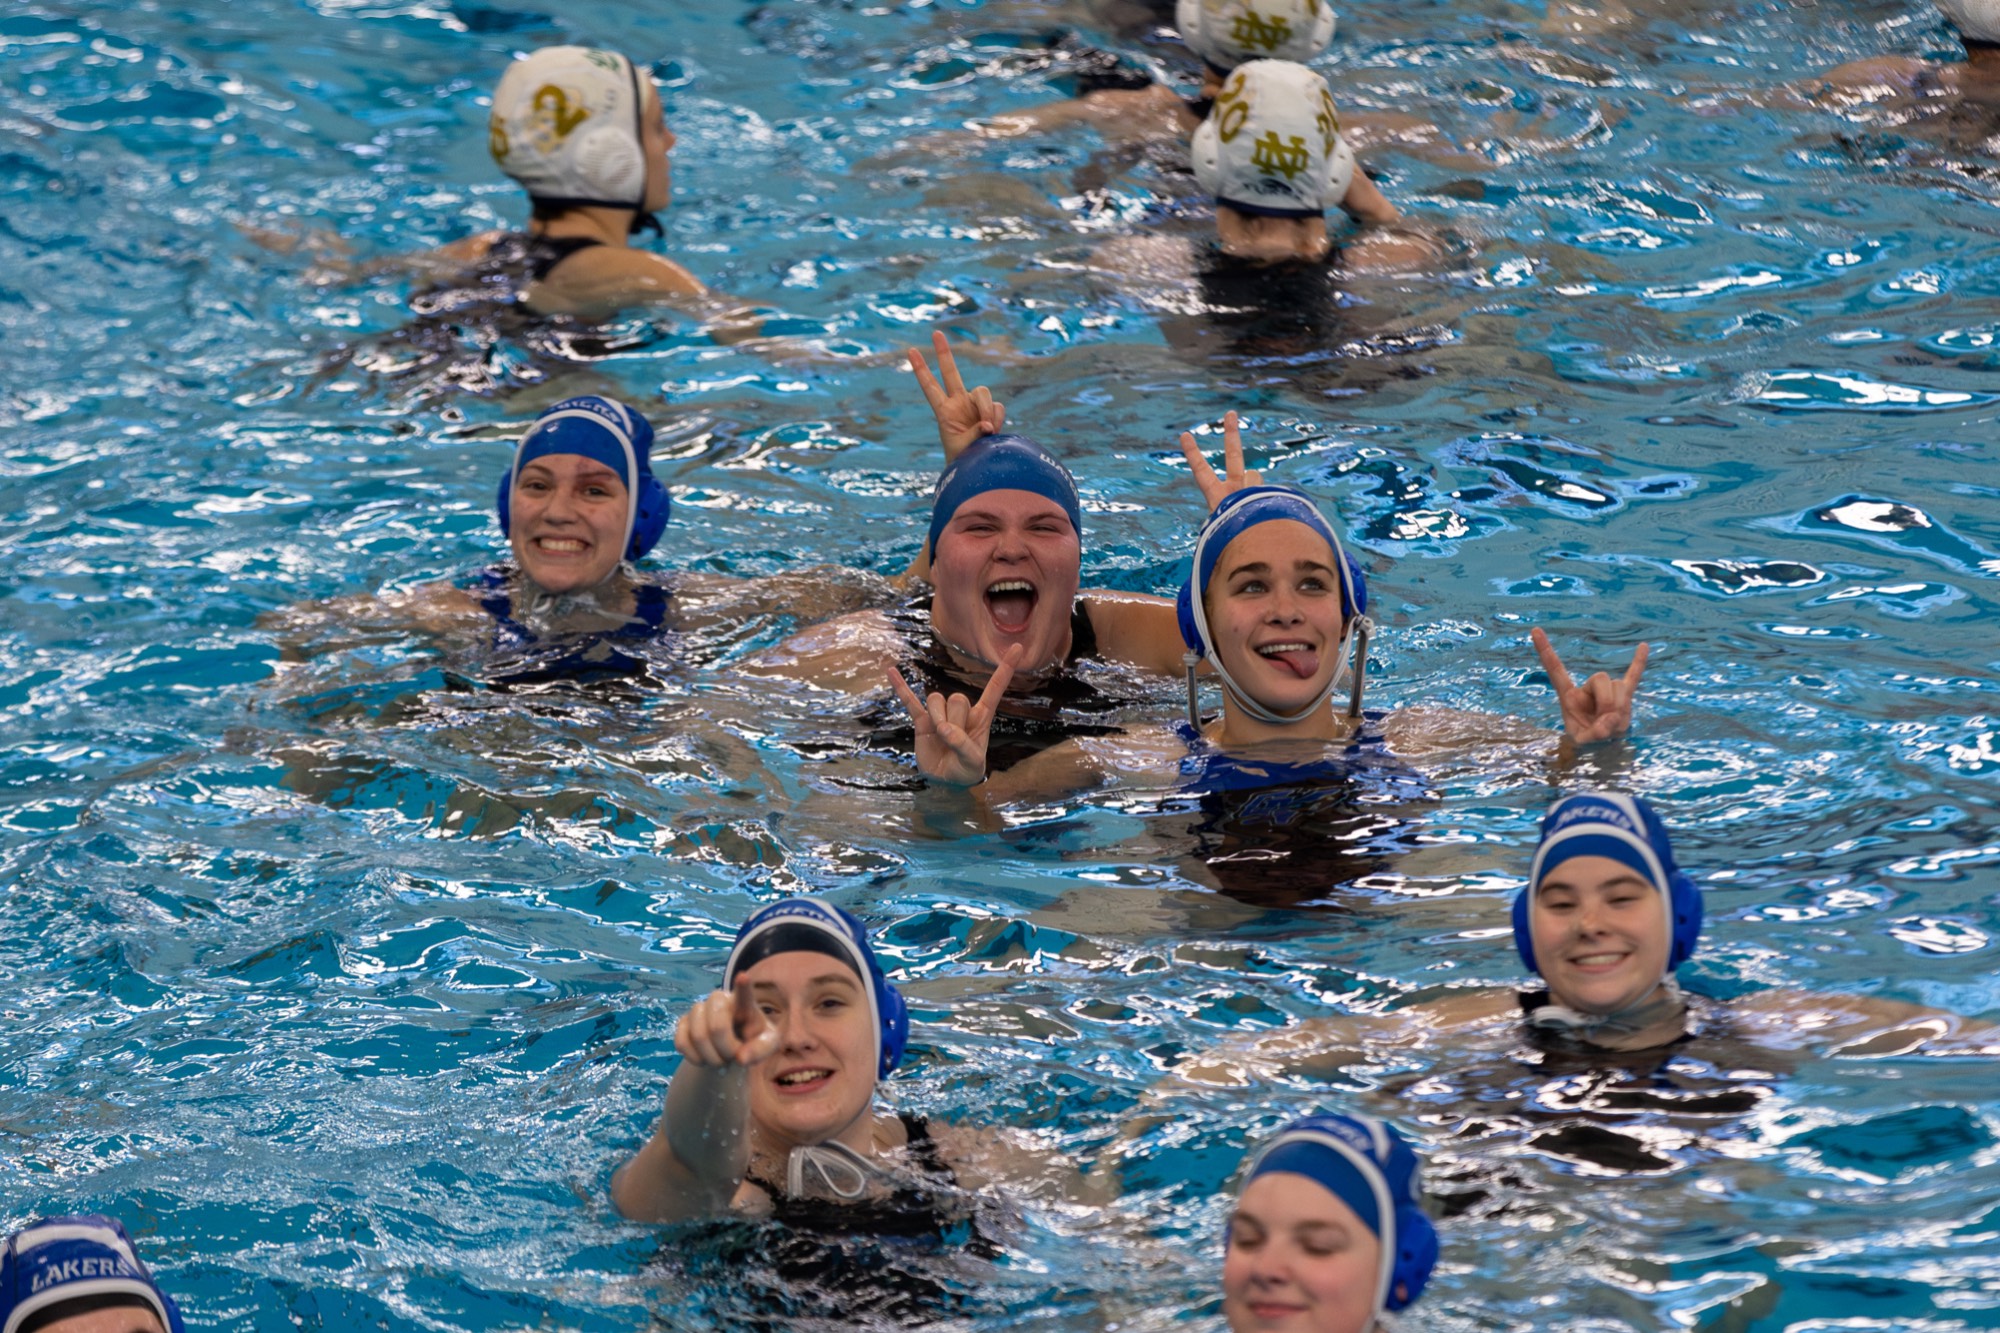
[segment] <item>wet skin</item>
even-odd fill
[[[1625,1009],[1649,996],[1665,976],[1670,944],[1665,908],[1657,888],[1622,863],[1603,856],[1578,856],[1562,861],[1544,875],[1536,890],[1529,918],[1538,968],[1557,1002],[1579,1011],[1604,1014]]]
[[[1240,1196],[1231,1223],[1223,1270],[1223,1308],[1231,1333],[1363,1333],[1373,1324],[1376,1286],[1380,1278],[1381,1242],[1343,1201],[1310,1177],[1274,1170],[1253,1180]]]
[[[624,553],[630,501],[628,490],[616,471],[582,455],[556,454],[534,459],[519,470],[510,497],[510,541],[518,565],[527,578],[544,591],[558,594],[585,591],[606,582],[619,567]]]
[[[929,576],[934,586],[932,625],[946,645],[978,660],[970,665],[996,665],[1014,645],[1022,645],[1021,672],[1029,675],[1058,667],[1069,652],[1071,618],[1080,583],[1080,537],[1063,508],[1052,500],[1025,490],[994,490],[969,498],[953,515],[938,539]]]

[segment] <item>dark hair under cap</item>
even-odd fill
[[[821,928],[801,923],[787,922],[773,926],[751,938],[730,961],[730,973],[733,977],[776,955],[791,952],[809,952],[823,955],[837,960],[860,980],[851,955]]]

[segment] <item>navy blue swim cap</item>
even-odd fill
[[[941,474],[934,492],[933,510],[925,552],[934,560],[938,539],[958,509],[974,496],[997,490],[1021,490],[1047,498],[1063,508],[1081,539],[1082,522],[1079,496],[1072,476],[1066,468],[1036,442],[1017,434],[984,435],[968,446]]]
[[[781,900],[754,913],[741,927],[724,969],[724,989],[734,988],[737,975],[776,954],[797,951],[819,952],[846,964],[863,983],[878,1033],[878,1077],[888,1076],[900,1061],[907,1043],[909,1024],[908,1009],[898,990],[889,982],[870,943],[863,923],[846,911],[813,898],[797,897]]]
[[[40,1218],[9,1237],[0,1253],[0,1330],[13,1333],[35,1316],[72,1301],[120,1297],[133,1299],[155,1311],[169,1333],[185,1333],[177,1304],[162,1291],[137,1255],[123,1227],[113,1219],[96,1215]]]
[[[648,419],[624,404],[600,395],[586,395],[563,400],[543,412],[521,439],[510,467],[501,479],[497,507],[502,535],[510,535],[511,493],[515,478],[526,464],[548,455],[571,454],[586,457],[616,472],[628,490],[628,511],[624,559],[637,560],[657,545],[670,517],[671,496],[651,470],[650,453],[655,433]]]
[[[1420,1295],[1436,1263],[1439,1247],[1435,1228],[1421,1203],[1421,1170],[1413,1149],[1392,1126],[1370,1117],[1326,1113],[1293,1121],[1257,1151],[1244,1178],[1245,1185],[1265,1174],[1283,1172],[1305,1176],[1338,1197],[1379,1240],[1382,1257],[1374,1308],[1377,1314],[1403,1309]]]
[[[1563,863],[1580,856],[1604,856],[1630,869],[1658,890],[1665,912],[1670,942],[1667,970],[1669,974],[1694,954],[1704,916],[1700,887],[1677,867],[1664,823],[1641,797],[1622,793],[1585,793],[1564,798],[1553,805],[1542,821],[1541,837],[1527,881],[1514,900],[1512,918],[1516,948],[1526,968],[1538,974],[1530,923],[1530,908],[1540,883]]]

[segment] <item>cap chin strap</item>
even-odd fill
[[[1338,667],[1321,691],[1304,707],[1290,714],[1278,713],[1261,704],[1240,687],[1221,660],[1220,651],[1211,651],[1206,659],[1215,670],[1230,701],[1251,718],[1270,725],[1297,725],[1316,715],[1348,675],[1351,644],[1353,677],[1346,714],[1351,719],[1361,718],[1369,640],[1375,625],[1366,615],[1354,617],[1336,650],[1339,657]],[[1196,671],[1203,658],[1189,650],[1182,656],[1186,672],[1187,707],[1190,726],[1201,727]],[[1206,623],[1201,626],[1204,637],[1209,637]]]

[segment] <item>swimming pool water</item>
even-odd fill
[[[298,0],[286,6],[25,3],[0,14],[0,894],[0,1223],[55,1210],[117,1213],[203,1328],[741,1327],[755,1321],[727,1252],[619,1222],[604,1185],[656,1116],[678,1010],[713,983],[725,942],[757,901],[824,891],[881,927],[919,1019],[901,1107],[1026,1128],[1045,1149],[1090,1160],[1187,1060],[1232,1035],[1517,976],[1502,909],[1555,790],[1617,781],[1657,800],[1708,892],[1709,947],[1684,976],[1711,995],[1785,986],[2000,1012],[1995,613],[2000,211],[1987,148],[1889,117],[1760,107],[1748,94],[1850,58],[1956,50],[1939,18],[1914,2],[1625,4],[1602,32],[1551,31],[1542,5],[1349,3],[1328,68],[1345,105],[1432,117],[1469,157],[1370,156],[1383,187],[1466,255],[1446,276],[1365,284],[1307,343],[1217,327],[1196,287],[1126,238],[1199,229],[1191,180],[1080,135],[927,152],[918,139],[1051,96],[1050,33],[1172,56],[1108,4],[689,1],[582,5]],[[1195,516],[1173,438],[1237,406],[1265,473],[1329,498],[1367,563],[1378,610],[1374,703],[1430,701],[1554,721],[1526,631],[1546,627],[1575,668],[1621,665],[1642,638],[1655,648],[1632,746],[1559,774],[1540,751],[1473,754],[1426,770],[1436,799],[1329,906],[1267,911],[1210,893],[1184,869],[1185,813],[1147,792],[1017,812],[1003,835],[941,839],[843,706],[733,669],[788,627],[773,615],[664,646],[646,678],[588,689],[481,690],[479,655],[349,611],[302,629],[272,623],[288,607],[467,575],[501,550],[487,506],[517,422],[555,396],[605,387],[647,405],[678,509],[658,565],[761,575],[810,559],[888,574],[915,548],[936,445],[895,352],[941,322],[984,345],[1011,418],[1071,461],[1087,495],[1087,583],[1170,590]],[[1110,1213],[1043,1198],[1003,1229],[1004,1258],[926,1257],[967,1327],[1216,1326],[1218,1193],[1250,1137],[1320,1103],[1389,1114],[1423,1140],[1451,1216],[1424,1323],[1450,1329],[1954,1330],[2000,1327],[2000,1085],[1989,1062],[1911,1058],[1669,1070],[1728,1109],[1623,1109],[1584,1073],[1419,1046],[1338,1076],[1166,1096]],[[409,339],[406,278],[326,279],[309,238],[339,234],[365,262],[521,219],[520,198],[486,160],[483,96],[512,52],[562,40],[607,44],[654,62],[679,141],[667,246],[713,285],[781,313],[789,349],[720,349],[671,318],[621,320],[607,346],[448,325]],[[1525,128],[1571,147],[1515,154],[1504,135]]]

